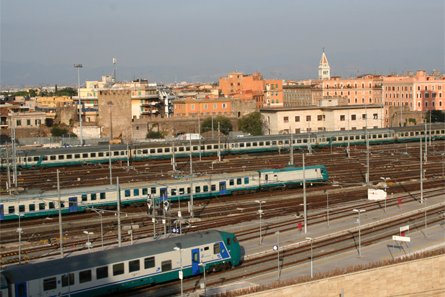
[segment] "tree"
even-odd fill
[[[59,126],[55,126],[51,128],[51,132],[52,136],[57,137],[66,137],[68,136],[75,137],[77,136],[73,133],[70,133],[68,129]]]
[[[425,113],[425,117],[427,122],[429,122],[431,116],[431,121],[432,123],[437,122],[445,122],[445,112],[438,110],[433,110]]]
[[[58,90],[53,94],[56,96],[65,96],[72,97],[77,95],[77,90],[74,89],[70,87],[66,87],[68,88],[65,88]]]
[[[218,127],[218,123],[220,123],[220,132],[226,135],[231,131],[232,131],[232,124],[229,118],[222,116],[217,116],[213,118],[213,131],[217,131]],[[205,118],[201,125],[201,133],[207,132],[212,130],[212,117]]]
[[[155,131],[149,131],[146,136],[147,139],[160,139],[164,138],[163,134],[161,132]]]
[[[255,136],[259,135],[263,135],[263,123],[261,113],[257,111],[255,111],[240,118],[239,121],[239,126],[240,130],[246,133],[250,133],[250,134]]]

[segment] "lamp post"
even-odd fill
[[[327,190],[325,190],[326,196],[326,211],[327,223],[328,227],[330,226],[329,215],[329,194]]]
[[[103,223],[102,214],[105,212],[102,210],[98,210],[94,208],[91,208],[89,209],[93,211],[100,216],[101,235],[101,244],[102,250],[104,249],[104,245],[103,228]]]
[[[305,237],[307,238],[305,239],[310,241],[310,244],[311,249],[310,255],[310,270],[311,280],[313,277],[313,238],[309,237]]]
[[[203,267],[203,272],[204,288],[204,296],[206,296],[206,263],[202,262],[202,259],[201,262],[200,261],[199,266]]]
[[[279,248],[280,250],[279,236],[280,232],[278,231],[275,232],[275,233],[277,236],[277,242],[275,246],[273,246],[273,250],[277,251],[277,279],[279,282],[280,278],[280,253]]]
[[[259,200],[255,200],[255,202],[259,204],[259,212],[258,210],[260,220],[259,231],[259,243],[261,246],[262,242],[262,213],[263,215],[262,204],[267,202],[265,201]]]
[[[181,297],[183,296],[183,274],[182,257],[182,249],[179,247],[178,246],[174,247],[175,252],[176,251],[179,251],[180,255],[180,266],[179,277],[181,284]]]
[[[390,180],[390,177],[381,177],[379,178],[383,180],[385,184],[384,185],[385,196],[384,203],[384,211],[386,214],[387,198],[387,190],[388,184],[387,186],[387,181]]]
[[[303,176],[303,196],[304,220],[304,233],[307,234],[307,203],[306,188],[306,184],[305,165],[305,155],[303,151],[302,158]]]
[[[80,94],[80,69],[84,66],[81,64],[74,64],[74,68],[78,69],[77,70],[78,78],[78,96],[79,114],[79,119],[80,137],[80,145],[83,146],[83,140],[82,121],[82,106]]]
[[[364,209],[353,209],[353,213],[354,212],[358,213],[358,217],[359,229],[358,228],[359,236],[359,256],[361,256],[361,222],[360,215],[361,213],[367,211]]]
[[[16,230],[18,234],[19,243],[18,254],[19,260],[19,264],[21,264],[21,236],[23,232],[22,228],[21,227],[21,217],[23,214],[19,212],[19,213],[15,214],[18,216],[18,228]]]
[[[87,235],[87,240],[86,245],[89,250],[90,250],[92,245],[90,241],[90,237],[89,236],[94,234],[94,232],[90,232],[85,230],[85,231],[82,232]]]
[[[58,206],[58,212],[59,232],[59,237],[60,253],[62,258],[64,257],[63,244],[63,235],[62,216],[62,205],[61,198],[60,185],[59,170],[58,168],[56,172],[57,184]]]

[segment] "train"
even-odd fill
[[[167,141],[152,143],[106,145],[53,148],[43,148],[21,149],[17,150],[16,164],[20,168],[36,168],[104,163],[120,161],[137,161],[155,159],[169,159],[173,157],[185,157],[190,155],[197,156],[210,156],[218,154],[224,155],[267,152],[283,150],[288,150],[292,144],[294,149],[311,147],[315,148],[364,144],[366,140],[366,134],[370,144],[378,144],[417,141],[426,134],[423,126],[411,126],[407,127],[325,132],[325,131],[310,133],[292,134],[292,142],[289,134],[234,138],[225,138],[220,141],[212,139],[199,141],[195,140],[191,141]],[[436,139],[445,139],[445,125],[441,123],[431,124],[431,138]],[[0,166],[3,170],[12,164],[10,160],[11,152],[6,153],[6,146],[2,151],[0,159]]]
[[[296,186],[301,185],[303,181],[303,167],[287,166],[283,168],[274,168],[251,171],[213,175],[206,175],[194,177],[183,177],[173,178],[151,182],[136,182],[118,185],[95,186],[60,190],[60,204],[58,203],[59,193],[54,190],[47,191],[40,193],[23,193],[16,195],[6,195],[0,196],[0,221],[17,219],[21,217],[38,217],[58,214],[59,210],[64,214],[84,211],[89,208],[116,206],[118,199],[122,205],[137,203],[146,203],[148,198],[160,201],[175,201],[188,200],[192,194],[194,199],[219,197],[244,192],[261,191],[269,188]],[[305,178],[306,182],[311,183],[326,182],[330,179],[327,169],[324,165],[304,166]]]
[[[77,297],[110,296],[117,293],[121,293],[135,288],[162,283],[179,279],[181,273],[184,278],[199,275],[207,271],[226,269],[240,265],[242,260],[242,249],[235,234],[216,230],[208,230],[160,240],[142,243],[101,251],[87,253],[64,258],[7,267],[0,274],[0,296],[8,297],[66,296]]]

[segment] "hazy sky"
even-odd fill
[[[419,69],[444,71],[444,0],[273,0],[161,0],[157,1],[141,0],[100,1],[88,0],[0,0],[1,20],[1,85],[32,85],[77,84],[77,75],[72,64],[82,62],[81,80],[95,80],[112,72],[112,57],[118,60],[118,80],[128,80],[139,77],[159,82],[186,81],[216,81],[218,77],[235,70],[246,72],[261,71],[266,78],[298,79],[315,78],[322,48],[326,49],[332,75],[348,76],[366,73],[400,73]]]

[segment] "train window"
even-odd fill
[[[163,151],[163,149],[162,148],[158,148],[157,151],[157,153],[162,153]]]
[[[156,194],[156,187],[151,187],[151,194]]]
[[[90,199],[93,201],[97,199],[97,194],[96,193],[92,193]]]
[[[83,283],[88,282],[92,280],[92,275],[91,270],[86,270],[84,271],[80,271],[79,274],[79,283]]]
[[[187,151],[190,151],[190,147],[185,147],[186,152]]]
[[[35,211],[35,204],[29,204],[29,211]]]
[[[197,146],[193,146],[193,151],[198,151],[199,149],[199,147]]]
[[[170,148],[164,148],[164,152],[167,153],[171,152],[170,151]]]
[[[147,269],[155,267],[155,258],[153,257],[149,257],[144,259],[144,269]]]
[[[113,267],[113,276],[124,274],[124,263],[117,263],[119,264],[114,264]]]
[[[257,142],[253,142],[252,145],[253,147],[257,147],[258,145],[258,143]]]
[[[24,212],[25,212],[25,205],[19,205],[19,209],[18,207],[19,211],[19,213]]]
[[[140,261],[138,260],[131,260],[133,261],[129,261],[129,272],[139,271],[140,269]]]
[[[162,272],[166,271],[170,271],[172,268],[172,264],[171,260],[166,260],[168,261],[162,261],[161,264],[161,270]]]
[[[38,161],[39,159],[39,157],[34,157],[34,161]]]
[[[44,291],[46,291],[53,290],[57,288],[57,282],[56,277],[52,277],[43,280],[43,287]]]
[[[205,150],[205,146],[203,144],[200,148],[201,150]]]
[[[181,195],[185,193],[185,192],[184,188],[179,188],[179,194]]]
[[[86,202],[87,200],[87,194],[82,194],[81,197],[82,202]]]
[[[55,155],[51,155],[50,158],[50,160],[56,160],[56,156]]]
[[[196,186],[195,189],[195,193],[200,193],[201,189],[200,186]]]
[[[203,188],[203,192],[208,192],[208,185],[204,185]]]
[[[126,191],[125,189],[125,197],[130,197],[131,196],[131,192],[128,188]]]
[[[240,143],[240,147],[243,148],[245,147],[245,143]]]
[[[114,151],[113,154],[115,156],[119,156],[119,151]]]
[[[49,160],[48,159],[48,156],[44,156],[43,159],[45,161]]]
[[[106,199],[106,193],[105,192],[101,192],[100,194],[100,198],[101,200]]]
[[[93,158],[97,157],[96,156],[96,154],[97,153],[94,152],[90,153],[90,157]]]
[[[175,189],[171,189],[171,194],[172,196],[176,196],[177,192],[177,190]]]
[[[146,188],[142,188],[142,195],[145,196],[148,194],[148,189]]]
[[[49,209],[54,209],[55,207],[55,206],[54,202],[49,202],[48,206],[49,204]]]
[[[156,150],[154,149],[150,149],[150,154],[155,154],[156,152]]]
[[[211,185],[211,189],[212,193],[214,191],[216,191],[216,185],[211,184],[213,185]]]
[[[237,178],[237,185],[241,185],[242,183],[242,179],[241,178]]]
[[[249,184],[249,177],[244,177],[244,184]]]
[[[75,159],[79,159],[80,158],[80,154],[75,154],[74,157]]]
[[[83,153],[82,156],[82,158],[88,158],[89,157],[88,153]]]
[[[72,159],[73,156],[71,155],[66,155],[66,159]]]
[[[232,186],[234,185],[234,180],[232,179],[229,180],[229,185]]]
[[[264,142],[262,141],[260,142],[259,143],[260,146],[264,146]]]
[[[74,273],[68,273],[63,275],[62,275],[61,279],[62,285],[62,287],[66,287],[72,285],[74,285],[75,282],[74,277]]]
[[[215,243],[213,246],[213,250],[214,254],[219,254],[220,252],[220,245],[219,243]]]
[[[96,279],[100,279],[107,278],[108,276],[108,267],[106,266],[102,266],[104,267],[100,267],[96,268]]]
[[[15,207],[13,206],[9,206],[8,209],[8,213],[11,214],[15,213]]]
[[[267,147],[268,146],[270,145],[270,141],[266,141],[265,143]]]
[[[127,151],[120,151],[120,155],[123,156],[125,156],[127,153]]]
[[[39,210],[45,210],[45,203],[39,203]]]
[[[104,153],[103,152],[99,152],[98,155],[98,157],[103,157],[104,155]]]
[[[251,143],[246,143],[246,147],[251,147]]]
[[[231,239],[229,238],[227,238],[227,245],[229,246],[231,243]]]
[[[58,155],[58,159],[61,160],[65,159],[65,156],[63,155]]]
[[[63,202],[60,203],[60,208],[64,208],[65,207],[65,203]]]
[[[190,187],[187,187],[187,194],[190,194]]]
[[[192,253],[192,262],[199,263],[199,253]]]
[[[133,192],[133,196],[139,196],[139,189],[134,189]]]
[[[184,151],[184,147],[179,147],[178,150],[179,152],[183,152]]]
[[[145,150],[142,150],[142,154],[148,154],[148,150],[147,149],[143,149]]]

